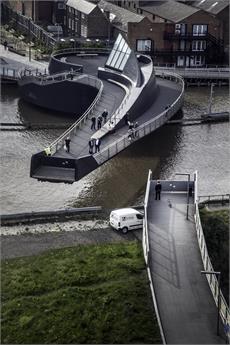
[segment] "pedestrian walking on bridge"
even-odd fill
[[[100,147],[101,141],[99,137],[97,140],[96,138],[95,147],[95,153],[100,152]]]
[[[92,130],[96,130],[96,118],[94,115],[91,119],[92,124],[91,122],[91,128]]]
[[[70,141],[71,143],[70,137],[68,137],[65,139],[66,151],[68,154],[70,151]]]
[[[108,114],[108,112],[105,108],[102,114],[102,118],[104,119],[104,123],[106,123]]]
[[[94,143],[94,139],[90,139],[89,142],[89,154],[93,154]]]
[[[155,186],[155,200],[159,199],[160,201],[161,195],[161,191],[162,187],[160,181],[158,180]]]

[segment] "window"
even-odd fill
[[[72,20],[72,29],[74,32],[74,20]]]
[[[122,71],[124,71],[123,70],[130,55],[131,51],[122,35],[120,34],[119,34],[115,42],[112,50],[106,62],[106,66],[109,67]]]
[[[151,39],[147,39],[143,40],[145,39],[141,40],[143,39],[138,39],[137,42],[137,50],[138,52],[151,51],[152,47],[152,41]]]
[[[143,215],[139,214],[136,214],[137,219],[143,219]]]
[[[68,21],[68,28],[71,29],[71,18],[69,18]]]
[[[85,25],[81,25],[81,36],[87,38],[87,27]]]
[[[65,9],[65,7],[64,3],[60,3],[59,1],[58,5],[58,9],[63,10],[61,9]]]
[[[204,40],[197,41],[199,40],[195,41],[192,41],[192,51],[204,51],[206,48],[206,41]]]
[[[193,25],[193,36],[205,36],[207,34],[208,30],[207,25],[199,24],[201,25]]]

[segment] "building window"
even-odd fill
[[[68,12],[71,13],[72,9],[72,8],[68,6]]]
[[[198,56],[191,56],[190,59],[190,66],[201,66],[205,64],[205,57],[200,55],[196,55]]]
[[[146,51],[147,52],[152,50],[152,40],[150,39],[138,39],[137,42],[137,50],[138,52],[142,52]]]
[[[74,20],[72,20],[72,31],[74,31]]]
[[[202,40],[197,41],[199,40],[195,41],[192,41],[192,51],[204,51],[206,48],[206,41]]]
[[[71,18],[69,18],[68,21],[68,28],[71,29]]]
[[[81,36],[87,38],[87,27],[85,25],[81,25]]]
[[[58,3],[58,9],[63,10],[61,9],[65,9],[65,7],[64,3]]]
[[[202,25],[202,24],[200,25],[193,25],[193,36],[205,36],[207,34],[208,30],[208,29],[207,25]]]

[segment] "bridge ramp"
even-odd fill
[[[148,221],[150,252],[150,264],[153,282],[166,342],[172,344],[217,344],[224,343],[224,338],[216,336],[217,310],[206,279],[200,272],[203,268],[202,262],[198,245],[193,215],[193,197],[190,197],[189,216],[189,220],[186,219],[187,201],[187,192],[162,192],[160,201],[155,199],[155,183],[151,180],[150,196],[148,210]]]

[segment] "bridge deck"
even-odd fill
[[[193,216],[193,198],[190,196],[190,204],[189,220],[186,220],[186,209],[187,193],[162,192],[160,201],[155,201],[154,182],[151,180],[150,196],[148,210],[148,218],[149,238],[151,257],[151,268],[153,283],[155,291],[166,342],[171,344],[175,343],[192,344],[215,344],[224,343],[223,338],[216,335],[217,311],[211,292],[206,279],[200,272],[203,268],[197,240],[195,226]],[[169,199],[172,206],[169,205]]]
[[[158,89],[158,94],[156,99],[152,107],[145,112],[138,118],[136,119],[140,125],[161,113],[165,108],[166,104],[170,104],[180,95],[180,89],[178,85],[168,80],[163,80],[157,77]],[[70,153],[66,153],[63,148],[56,152],[55,157],[76,158],[89,154],[88,140],[89,141],[91,136],[97,131],[91,131],[91,121],[89,118],[81,128],[77,130],[76,134],[71,140],[71,148]],[[107,90],[106,93],[108,99],[106,108],[109,112],[109,116],[118,106],[121,95],[118,98],[118,93],[113,92],[112,99],[109,97],[113,91],[116,87],[116,92],[118,91],[119,87],[110,83],[103,81]],[[111,144],[118,139],[127,133],[128,129],[126,125],[121,128],[115,131],[115,133],[107,135],[101,139],[101,149]],[[103,107],[100,107],[95,115],[96,117],[103,112]]]

